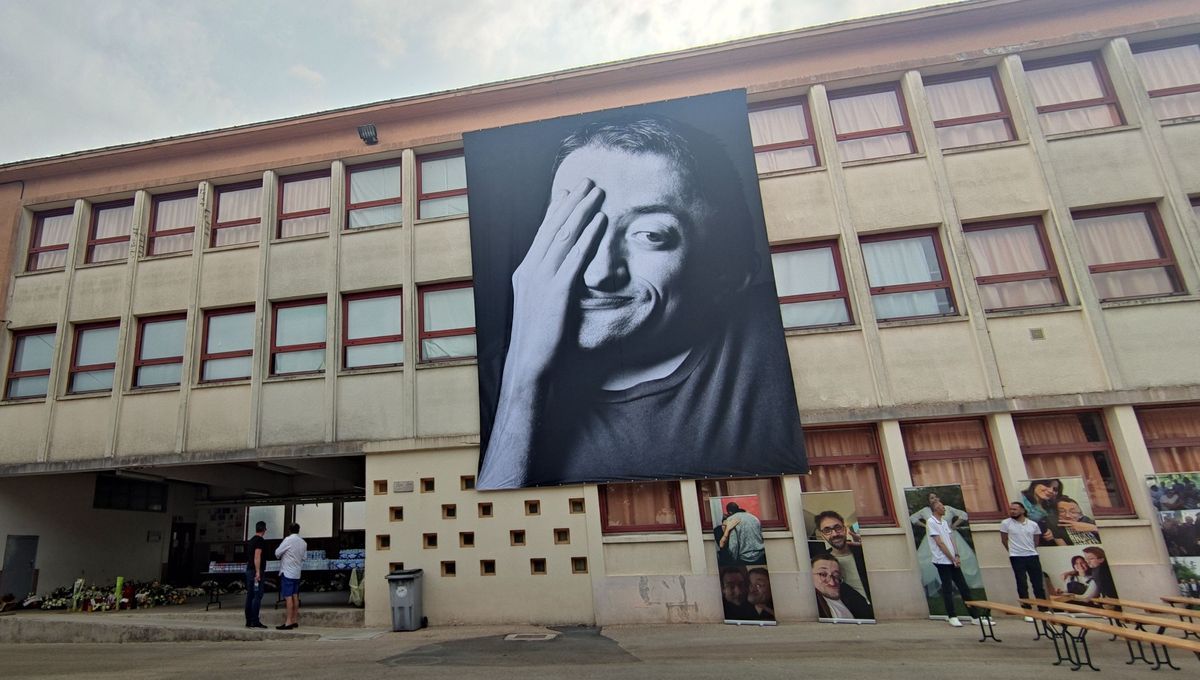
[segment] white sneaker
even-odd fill
[[[959,619],[958,617],[949,617],[948,620],[948,624],[952,627],[963,627],[963,623]]]
[[[1034,622],[1034,621],[1033,617],[1029,616],[1025,616],[1024,619],[1025,622],[1030,623]]]

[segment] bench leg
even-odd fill
[[[1080,629],[1079,635],[1071,635],[1066,626],[1063,626],[1063,634],[1070,639],[1070,648],[1074,658],[1070,659],[1073,664],[1072,671],[1079,671],[1084,665],[1095,671],[1101,670],[1093,665],[1090,656],[1090,651],[1086,639],[1087,629]]]
[[[1032,639],[1035,641],[1044,637],[1049,637],[1053,639],[1056,635],[1048,623],[1037,619],[1034,619],[1033,626],[1035,630],[1035,638]]]
[[[989,610],[986,615],[979,619],[980,623],[981,637],[979,642],[984,642],[989,638],[997,642],[1003,642],[995,635],[993,621]]]
[[[1053,664],[1057,666],[1062,664],[1065,660],[1074,664],[1074,660],[1070,655],[1070,650],[1067,643],[1066,636],[1060,633],[1049,622],[1040,622],[1044,631],[1039,630],[1039,637],[1047,637],[1051,639],[1057,659]],[[1061,650],[1059,644],[1060,638],[1063,642]]]
[[[1160,645],[1155,644],[1151,644],[1151,649],[1154,656],[1154,663],[1151,670],[1159,670],[1163,665],[1178,671],[1181,669],[1173,664],[1169,655],[1169,649],[1166,647],[1162,647],[1162,656],[1160,659],[1159,651]]]

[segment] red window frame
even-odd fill
[[[195,234],[195,224],[185,227],[158,231],[157,226],[158,209],[161,202],[188,198],[198,198],[197,190],[192,190],[152,196],[148,235],[146,249],[146,256],[153,256],[154,243],[158,238],[186,234]],[[165,255],[183,252],[188,252],[188,250],[181,250],[168,253],[162,253],[157,255]]]
[[[73,207],[59,209],[40,212],[35,214],[30,236],[30,241],[26,263],[26,271],[47,271],[61,269],[66,266],[40,268],[35,266],[38,256],[43,253],[69,249],[70,242],[45,246],[40,245],[43,234],[43,224],[45,219],[67,215],[72,215],[74,211]]]
[[[425,304],[425,294],[431,292],[463,288],[473,288],[473,280],[418,286],[418,300],[419,344],[420,363],[432,363],[464,359],[468,357],[426,358],[424,354],[423,340],[445,337],[473,335],[477,332],[475,326],[435,331],[426,331],[425,326],[424,312]]]
[[[796,168],[796,170],[822,166],[820,153],[815,140],[810,108],[806,97],[800,96],[751,104],[748,108],[748,112],[754,112],[796,106],[801,108],[808,136],[804,138],[754,146],[753,150],[754,154],[787,149],[808,147],[812,149],[814,160],[813,165],[802,168]]]
[[[646,484],[671,484],[670,497],[675,514],[676,522],[670,525],[651,524],[647,525],[622,525],[612,526],[609,522],[608,497],[610,484],[602,484],[598,486],[602,531],[605,534],[632,533],[653,533],[679,532],[684,530],[684,519],[682,509],[682,497],[678,481],[670,480],[649,482],[635,482]]]
[[[94,322],[74,325],[71,359],[68,377],[68,394],[84,394],[111,391],[117,386],[117,377],[115,373],[116,354],[120,352],[120,346],[119,341],[115,349],[113,361],[95,364],[82,365],[78,363],[81,337],[87,331],[110,328],[119,329],[120,324],[119,320]],[[88,372],[110,370],[114,370],[113,384],[109,389],[81,390],[75,389],[74,382],[77,374]]]
[[[1098,410],[1075,410],[1071,411],[1042,412],[1013,414],[1014,425],[1025,419],[1070,415],[1094,415],[1100,423],[1105,442],[1082,442],[1052,445],[1030,445],[1019,442],[1022,458],[1041,455],[1091,453],[1102,453],[1111,471],[1111,476],[1115,482],[1115,490],[1119,500],[1123,505],[1110,508],[1103,508],[1092,502],[1092,511],[1097,516],[1131,516],[1135,514],[1119,460],[1112,445],[1112,441],[1103,412]],[[1015,427],[1019,441],[1020,429]]]
[[[225,378],[209,379],[203,379],[205,366],[209,360],[214,360],[245,357],[253,357],[253,347],[243,350],[208,353],[208,343],[211,318],[222,316],[249,313],[253,314],[256,308],[252,305],[242,306],[204,311],[204,319],[201,343],[200,364],[200,383],[215,383],[249,379],[250,375]]]
[[[435,160],[465,155],[463,149],[455,149],[446,151],[419,155],[416,160],[417,173],[418,213],[419,217],[421,203],[428,200],[468,194],[468,188],[455,189],[426,193],[423,187],[423,181],[422,162],[430,160]]]
[[[965,508],[972,519],[1002,519],[1007,516],[1008,503],[996,458],[994,447],[984,418],[962,418],[960,419],[943,419],[901,422],[900,426],[910,473],[914,462],[972,459],[983,459],[987,461],[997,510],[992,512],[979,510],[972,508]],[[967,448],[917,451],[914,446],[910,428],[914,426],[969,421],[977,423],[983,435],[985,446],[981,448]],[[913,479],[914,486],[919,484]]]
[[[331,178],[331,170],[325,169],[280,177],[277,192],[277,215],[275,234],[276,239],[289,238],[297,238],[301,236],[308,236],[309,234],[287,237],[282,236],[282,227],[285,220],[331,214],[331,207],[317,208],[289,213],[285,213],[283,207],[286,188],[288,184],[296,182],[327,177]],[[328,233],[328,222],[325,231],[316,233]]]
[[[1162,40],[1138,44],[1131,47],[1132,52],[1136,54],[1192,45],[1200,46],[1200,38],[1193,36]],[[1200,92],[1200,81],[1191,84],[1153,90],[1147,90],[1148,97],[1153,98]]]
[[[53,360],[50,366],[44,369],[17,371],[15,367],[16,351],[22,340],[28,337],[44,335],[54,336],[58,330],[53,326],[46,326],[13,331],[5,385],[4,399],[13,401],[22,400],[45,399],[50,389],[50,384],[47,385],[47,392],[40,395],[32,395],[20,397],[11,396],[12,381],[23,378],[50,376]]]
[[[1087,265],[1091,274],[1157,268],[1164,268],[1173,286],[1173,292],[1166,295],[1180,294],[1185,291],[1181,275],[1163,223],[1156,207],[1151,204],[1113,207],[1100,209],[1072,211],[1072,221],[1076,220],[1115,215],[1141,213],[1145,216],[1150,233],[1160,253],[1160,258],[1093,265]],[[1138,298],[1148,296],[1129,296],[1118,298],[1102,298],[1103,301]]]
[[[873,451],[869,454],[848,456],[844,455],[828,456],[818,456],[815,447],[807,446],[809,467],[854,465],[855,464],[873,466],[877,472],[879,487],[878,492],[881,496],[885,515],[858,515],[859,522],[864,526],[896,526],[896,519],[889,478],[880,443],[878,429],[874,423],[869,425],[847,425],[804,428],[806,436],[810,433],[845,431],[857,431],[870,436],[869,440]],[[810,474],[800,476],[802,489],[808,491]],[[822,490],[838,490],[836,489],[818,489]],[[864,491],[859,488],[856,493]]]
[[[1095,72],[1103,95],[1098,98],[1065,102],[1035,107],[1039,114],[1101,106],[1107,106],[1113,115],[1113,127],[1125,124],[1125,119],[1120,107],[1109,75],[1101,57],[1097,52],[1089,54],[1078,54],[1029,62],[1024,65],[1024,71],[1028,72],[1042,69],[1079,63],[1091,63]],[[1091,129],[1108,129],[1104,127]],[[1072,131],[1058,133],[1067,134]]]
[[[276,357],[280,354],[303,351],[324,350],[327,345],[327,341],[286,345],[277,344],[278,322],[278,314],[281,309],[320,305],[326,305],[326,314],[328,314],[327,298],[319,297],[272,303],[272,315],[269,359],[270,375],[305,375],[325,372],[324,369],[282,373],[277,373],[275,365]]]
[[[1016,138],[1015,130],[1007,100],[996,69],[983,69],[978,70],[941,75],[928,78],[924,81],[926,85],[934,85],[978,79],[987,77],[991,83],[1001,111],[939,120],[934,118],[934,128],[950,127],[999,120],[1004,122],[1008,135],[1008,142]]]
[[[261,213],[258,217],[222,222],[218,221],[220,213],[220,201],[223,193],[255,188],[262,189],[262,180],[256,180],[217,187],[214,192],[213,220],[214,221],[209,240],[209,247],[217,247],[217,238],[219,230],[256,224],[261,225],[262,219]],[[258,238],[261,239],[261,230]],[[227,244],[231,245],[242,245],[240,244]],[[257,242],[257,240],[248,242]]]
[[[951,282],[943,247],[938,228],[924,229],[860,236],[860,249],[863,244],[929,236],[932,240],[942,275],[941,280],[935,281],[879,286],[869,286],[869,291],[872,296],[889,294],[930,290],[946,290],[950,311],[944,314],[923,315],[911,317],[894,317],[887,319],[889,321],[912,318],[948,317],[958,314],[958,308]],[[869,283],[869,270],[867,274]]]
[[[901,86],[899,82],[893,82],[882,85],[874,85],[849,89],[831,93],[828,97],[830,101],[886,92],[894,92],[903,123],[899,126],[841,133],[836,130],[837,124],[831,113],[836,141],[838,142],[875,137],[879,137],[902,133],[906,135],[909,149],[907,154],[916,153],[916,146],[911,121]],[[892,158],[903,154],[894,154],[855,160],[874,160],[882,158]]]
[[[133,232],[133,223],[129,225],[130,231],[127,235],[113,237],[97,238],[96,233],[98,225],[98,215],[104,210],[128,207],[134,206],[134,199],[126,199],[110,202],[94,204],[92,206],[86,249],[85,263],[93,263],[94,250],[96,246],[125,242],[127,245]],[[105,260],[102,262],[120,262],[120,257],[112,260]]]
[[[387,159],[379,161],[350,166],[346,167],[345,180],[345,217],[343,231],[356,231],[350,227],[350,213],[356,210],[393,205],[403,205],[403,173],[401,159]],[[395,167],[401,170],[401,183],[396,187],[397,195],[393,198],[380,199],[358,203],[351,203],[351,178],[354,173],[376,169],[386,167]]]
[[[151,323],[173,321],[186,320],[187,316],[186,312],[175,313],[143,317],[138,317],[138,327],[135,344],[133,378],[133,389],[141,388],[139,376],[141,367],[147,366],[179,364],[182,368],[184,347],[179,348],[180,354],[176,356],[147,359],[142,358],[143,343],[146,326]],[[161,387],[170,386],[169,382],[145,387]]]
[[[984,311],[1000,311],[1012,309],[1061,306],[1066,303],[1065,293],[1042,218],[1037,216],[1027,218],[1001,220],[963,224],[962,228],[965,233],[985,231],[993,229],[1021,226],[1034,226],[1047,268],[1039,271],[1023,272],[982,276],[975,276],[976,285],[983,285],[1045,279],[1052,281],[1059,296],[1059,302],[1047,305],[1038,305],[1033,307],[1017,306],[988,309]]]
[[[829,240],[772,246],[770,250],[771,254],[828,248],[834,264],[839,287],[837,291],[831,291],[792,295],[782,295],[777,298],[780,305],[802,302],[818,301],[838,299],[842,300],[846,313],[847,321],[840,323],[791,327],[787,328],[810,328],[845,325],[852,325],[854,320],[840,251],[836,240]]]
[[[1151,406],[1140,406],[1135,408],[1140,430],[1148,451],[1152,465],[1156,474],[1176,474],[1186,472],[1188,469],[1160,469],[1159,457],[1154,454],[1167,450],[1178,448],[1193,448],[1200,449],[1200,436],[1152,437],[1146,430],[1145,419],[1153,414],[1172,411],[1196,411],[1193,421],[1200,422],[1200,403],[1176,403]],[[1164,465],[1164,467],[1177,467],[1170,465]]]
[[[354,370],[371,367],[403,365],[403,361],[396,364],[374,364],[366,366],[347,367],[347,354],[350,347],[399,342],[404,342],[403,329],[404,320],[403,309],[403,293],[401,288],[374,291],[342,294],[342,314],[341,327],[342,349],[341,356],[343,370]],[[373,299],[382,297],[397,297],[397,303],[400,307],[401,333],[394,335],[373,336],[369,337],[350,339],[349,334],[349,308],[351,303],[358,300]]]
[[[782,485],[779,477],[761,477],[755,478],[705,479],[696,481],[696,490],[700,511],[702,526],[706,531],[714,528],[713,520],[708,502],[710,498],[719,496],[738,495],[731,492],[720,492],[720,486],[726,482],[735,481],[745,481],[753,479],[762,479],[770,482],[774,499],[774,507],[777,519],[769,519],[759,518],[762,528],[786,530],[787,526],[785,507],[783,499]],[[714,485],[716,493],[704,494],[706,485]]]

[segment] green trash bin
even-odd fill
[[[392,631],[414,631],[424,627],[427,623],[422,611],[422,569],[417,569],[392,571],[387,577],[392,616]]]

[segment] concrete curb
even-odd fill
[[[0,619],[0,639],[14,643],[123,643],[146,642],[227,641],[248,641],[318,639],[322,636],[316,632],[284,631],[177,624],[164,624],[160,622],[102,621],[98,615],[95,620],[82,621],[56,617],[25,617],[13,616]]]

